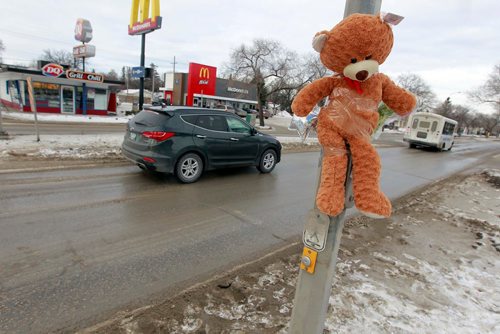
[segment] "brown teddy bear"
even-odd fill
[[[320,100],[328,96],[328,103],[321,110],[318,116],[317,130],[319,141],[323,148],[323,155],[321,179],[315,203],[321,211],[331,216],[336,216],[343,210],[345,193],[344,185],[346,176],[347,165],[346,142],[350,146],[353,164],[353,187],[355,206],[365,215],[377,218],[388,217],[391,213],[391,203],[381,191],[379,185],[381,165],[379,156],[371,143],[371,136],[378,122],[378,106],[382,101],[399,115],[406,115],[414,109],[417,101],[412,94],[397,86],[385,75],[378,72],[378,66],[384,62],[393,47],[393,36],[391,28],[380,16],[361,14],[353,14],[342,21],[331,30],[317,33],[313,41],[313,48],[319,52],[322,63],[336,74],[315,81],[303,88],[294,99],[292,106],[293,113],[298,116],[306,116]]]

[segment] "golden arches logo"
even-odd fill
[[[151,3],[151,15],[149,15],[150,11],[150,0],[132,0],[132,7],[130,21],[130,28],[135,24],[133,23],[143,22],[149,18],[151,18],[153,22],[157,16],[160,16],[160,9],[159,0],[153,0]]]
[[[205,67],[201,67],[199,73],[199,77],[202,78],[209,79],[210,75],[209,69]]]
[[[132,6],[129,27],[128,25],[130,35],[145,33],[161,28],[160,4],[160,0],[132,0]]]

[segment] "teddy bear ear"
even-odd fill
[[[321,52],[328,37],[328,31],[320,31],[322,32],[318,32],[313,39],[312,45],[314,50],[318,52]]]

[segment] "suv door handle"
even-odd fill
[[[201,135],[196,135],[197,138],[205,139],[206,137],[207,136]]]
[[[239,141],[239,139],[232,137],[229,139],[232,141]]]

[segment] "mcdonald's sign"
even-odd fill
[[[199,73],[200,80],[201,79],[209,79],[210,77],[210,73],[208,68],[206,67],[201,67]]]
[[[216,74],[217,68],[212,66],[194,63],[190,63],[189,66],[188,81],[187,94],[187,98],[186,105],[193,105],[194,94],[204,95],[208,96],[215,95],[216,85]]]
[[[160,15],[160,0],[132,0],[132,7],[131,11],[130,22],[128,26],[128,34],[131,35],[145,34],[150,32],[161,28],[162,18]]]

